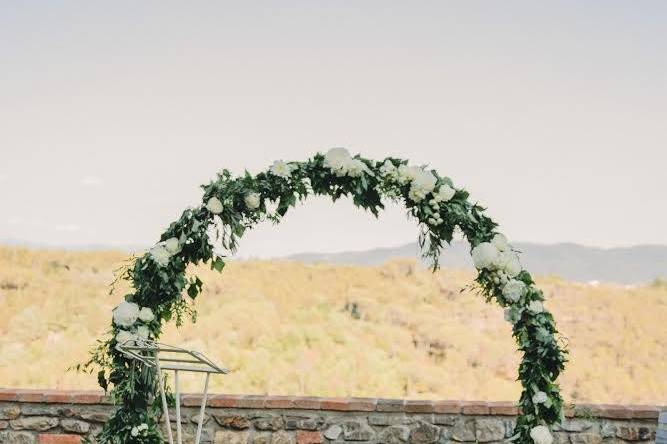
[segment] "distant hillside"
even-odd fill
[[[414,259],[402,259],[376,267],[300,263],[282,260],[232,260],[221,275],[205,265],[193,268],[205,283],[204,292],[195,302],[198,313],[196,325],[186,321],[179,331],[172,323],[165,328],[163,342],[199,350],[233,371],[227,376],[212,379],[210,391],[227,393],[479,400],[497,401],[517,399],[521,389],[515,378],[520,358],[501,309],[495,304],[488,304],[469,287],[473,272],[443,269],[435,273],[417,266]],[[109,328],[111,311],[129,289],[121,283],[114,294],[108,294],[114,271],[128,256],[120,251],[81,251],[37,250],[0,247],[0,387],[91,389],[97,386],[95,374],[78,374],[64,369],[87,359],[89,347]],[[593,285],[574,283],[552,277],[539,277],[537,282],[570,348],[568,368],[559,380],[566,402],[664,404],[667,391],[667,341],[663,340],[667,315],[667,285],[659,284],[627,287],[607,284]],[[185,391],[201,391],[201,377],[184,374],[182,384]]]
[[[649,282],[659,278],[667,278],[667,246],[649,245],[606,249],[567,243],[548,245],[529,243],[516,243],[515,248],[521,252],[522,263],[532,273],[538,275],[555,275],[571,280],[583,282],[598,281],[631,284]],[[418,246],[412,243],[396,247],[328,254],[306,253],[289,256],[289,259],[309,263],[320,262],[357,265],[380,265],[393,258],[404,257],[414,258],[419,256]],[[443,251],[441,261],[442,267],[472,269],[472,262],[469,255],[469,244],[459,240]]]

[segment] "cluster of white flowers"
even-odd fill
[[[280,160],[276,160],[272,165],[269,170],[273,175],[284,178],[289,178],[294,170],[298,167],[297,166]]]
[[[260,194],[255,192],[253,192],[246,194],[244,200],[246,207],[250,210],[254,210],[258,208],[259,208],[261,201]]]
[[[139,307],[136,303],[124,301],[117,306],[113,311],[113,322],[117,327],[131,328],[139,321],[145,324],[149,323],[154,320],[155,316],[151,309],[147,307]],[[135,333],[120,328],[116,335],[116,340],[120,345],[127,342],[132,343],[138,339],[148,339],[149,333],[148,325],[138,325]]]
[[[506,301],[512,304],[517,304],[529,289],[525,283],[515,278],[522,270],[517,254],[512,249],[505,236],[497,233],[491,241],[481,243],[472,250],[473,261],[477,269],[488,269],[494,272],[493,280],[495,284],[502,285],[501,292]],[[515,305],[505,310],[504,319],[514,324],[518,321],[525,310],[533,314],[538,314],[544,312],[544,307],[542,302],[538,300],[532,300],[525,306]]]
[[[440,214],[439,213],[435,213],[435,214],[427,219],[428,223],[434,226],[437,226],[443,223],[443,220]]]
[[[552,444],[553,440],[553,437],[550,432],[548,427],[543,425],[539,425],[532,428],[530,432],[530,435],[533,440],[535,444]]]
[[[138,426],[132,427],[131,432],[130,432],[132,437],[136,437],[140,435],[144,434],[144,432],[148,430],[148,425],[145,423],[143,423]]]
[[[432,217],[429,217],[428,222],[431,224],[436,226],[441,224],[443,220],[439,212],[440,208],[440,203],[449,201],[455,194],[455,190],[447,184],[442,184],[438,190],[433,192],[433,198],[429,202],[429,204],[435,213]]]
[[[222,213],[223,209],[223,207],[222,203],[218,198],[214,196],[209,199],[206,204],[206,208],[212,213],[214,214],[218,214]]]
[[[168,265],[171,257],[176,254],[180,252],[182,247],[178,239],[174,237],[168,239],[153,246],[149,251],[150,256],[159,266],[164,267]]]
[[[421,201],[431,192],[433,197],[429,200],[429,204],[436,212],[439,208],[439,203],[450,201],[456,192],[449,184],[442,184],[436,192],[437,179],[432,171],[428,171],[421,167],[402,164],[396,167],[392,161],[387,159],[379,169],[382,176],[388,178],[395,180],[402,185],[410,184],[409,198],[417,203]],[[439,216],[435,216],[428,222],[434,225],[438,225]]]
[[[504,235],[500,234],[496,234],[491,242],[483,242],[476,246],[472,251],[472,259],[477,269],[484,269],[495,270],[503,273],[497,273],[500,280],[517,276],[521,272],[522,268],[517,254],[512,249]]]
[[[517,254],[512,249],[505,236],[501,234],[496,234],[491,242],[484,242],[473,248],[472,253],[473,261],[477,269],[487,269],[494,272],[493,280],[495,284],[502,285],[501,292],[506,301],[512,304],[517,304],[529,289],[525,283],[515,278],[522,270]],[[525,307],[516,305],[505,310],[505,319],[513,324],[517,323],[525,309],[532,314],[538,314],[544,311],[543,303],[537,299],[529,302]]]
[[[341,177],[345,176],[358,177],[365,173],[373,176],[372,172],[364,162],[359,159],[353,158],[347,149],[340,147],[331,149],[324,155],[324,165],[330,169],[336,176]]]

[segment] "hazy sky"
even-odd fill
[[[263,2],[131,1],[96,2],[0,1],[0,238],[71,246],[91,244],[150,244],[185,206],[199,203],[201,185],[222,169],[260,171],[277,159],[299,160],[338,145],[372,158],[395,155],[432,165],[486,206],[510,239],[548,243],[566,241],[602,246],[654,243],[667,244],[667,153],[667,1],[592,1],[329,2],[308,0]],[[242,254],[263,256],[305,251],[333,251],[395,245],[416,239],[416,227],[393,206],[377,221],[346,203],[312,200],[291,213],[279,227],[262,226],[244,239]]]

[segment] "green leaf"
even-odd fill
[[[225,262],[220,258],[218,257],[212,262],[211,267],[212,270],[216,270],[221,273],[225,266]]]
[[[100,370],[97,375],[97,380],[100,387],[104,389],[105,393],[108,389],[108,382],[105,376],[105,372],[104,370]]]

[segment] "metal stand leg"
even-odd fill
[[[168,406],[164,389],[164,383],[161,370],[159,358],[158,359],[156,353],[156,368],[162,404],[164,419],[167,431],[169,444],[174,444],[173,440],[168,409]]]
[[[202,400],[199,417],[197,430],[196,435],[195,444],[199,444],[201,436],[202,429],[205,411],[207,400],[207,394],[210,374],[207,371],[206,375],[204,388]]]
[[[175,387],[176,409],[177,431],[177,443],[182,444],[181,422],[180,403],[179,380],[179,371],[175,369],[175,383],[174,381]]]

